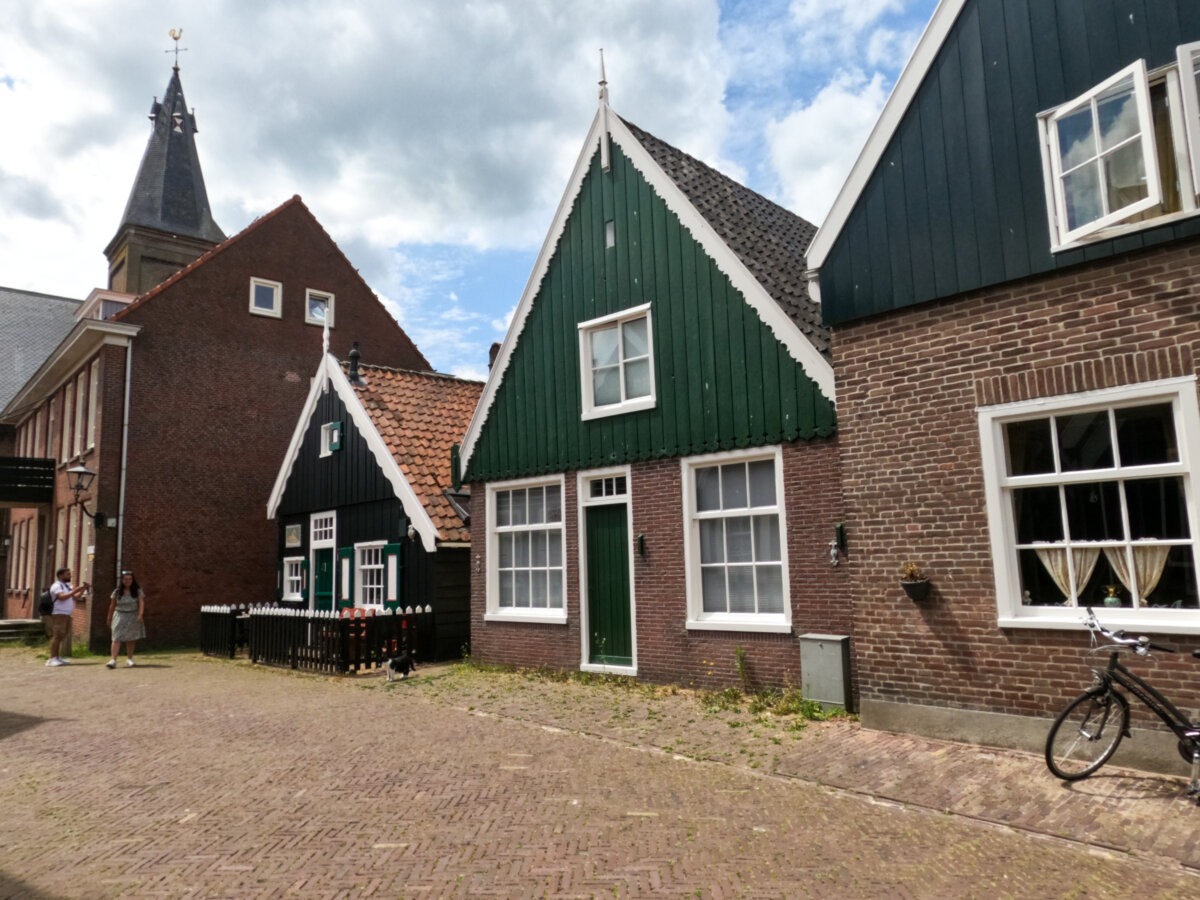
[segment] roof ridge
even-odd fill
[[[466,378],[448,373],[444,373],[431,370],[421,370],[405,369],[374,364],[360,363],[359,370],[368,369],[399,374],[410,374],[415,376],[436,378],[457,381],[469,384],[483,384],[484,382],[480,380]],[[339,364],[344,368],[348,367],[349,363],[339,359]]]
[[[82,304],[85,300],[60,295],[11,287],[0,286],[0,291],[17,295],[33,296],[53,300],[58,300],[78,304]]]

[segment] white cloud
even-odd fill
[[[491,327],[502,336],[506,334],[511,324],[517,308],[515,303],[506,313],[502,319],[493,319],[491,322]]]
[[[785,205],[810,221],[819,224],[825,217],[877,118],[887,95],[885,78],[878,72],[869,78],[861,72],[841,74],[818,93],[811,103],[802,106],[780,120],[771,122],[766,129],[766,137],[772,162],[782,184]]]

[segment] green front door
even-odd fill
[[[333,610],[333,591],[334,577],[333,548],[323,548],[314,550],[313,596],[314,600],[314,610]]]
[[[589,643],[588,662],[594,664],[629,666],[633,665],[633,648],[630,601],[629,566],[629,549],[626,505],[586,506],[586,527],[587,591]]]

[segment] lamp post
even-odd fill
[[[75,504],[81,508],[82,512],[94,521],[96,528],[104,528],[106,524],[106,516],[100,512],[92,513],[87,510],[85,502],[80,499],[80,494],[88,492],[97,474],[81,463],[65,471],[69,478],[68,487],[73,491]]]

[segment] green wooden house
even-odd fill
[[[461,474],[472,489],[472,654],[491,661],[639,675],[654,680],[726,682],[735,677],[735,648],[742,647],[748,676],[765,683],[799,682],[799,633],[849,631],[848,608],[838,599],[841,570],[831,563],[830,544],[841,516],[829,334],[807,292],[805,254],[814,226],[614,114],[603,87],[598,111],[460,449]]]

